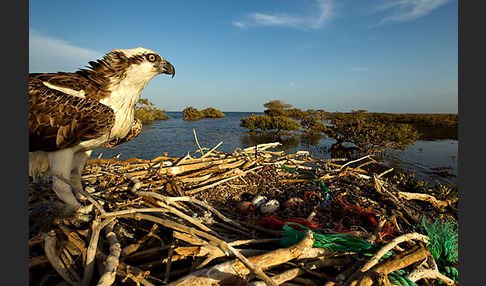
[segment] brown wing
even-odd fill
[[[55,73],[33,73],[29,74],[29,87],[31,82],[39,83],[46,82],[56,86],[68,88],[78,91],[83,90],[85,91],[85,97],[90,99],[99,100],[107,95],[108,91],[105,89],[106,85],[106,79],[103,77],[96,77],[94,72],[86,70],[82,70],[74,73],[61,72]],[[30,87],[29,89],[29,95],[30,93]]]
[[[53,151],[72,146],[84,141],[99,137],[111,131],[115,119],[113,109],[94,100],[68,95],[59,91],[51,89],[45,86],[39,78],[33,77],[29,79],[29,111],[28,115],[29,127],[29,151]]]
[[[133,122],[132,123],[131,128],[129,132],[125,137],[120,139],[116,138],[107,143],[102,147],[106,148],[113,148],[123,143],[130,141],[141,133],[142,129],[142,121],[139,119],[135,118]]]

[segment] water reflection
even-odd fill
[[[324,138],[325,136],[326,138],[328,137],[323,134],[302,134],[300,137],[300,141],[303,146],[315,146],[319,144],[320,140]]]
[[[420,140],[432,141],[433,140],[439,140],[452,139],[457,140],[458,138],[458,128],[456,127],[433,127],[421,126],[417,126],[413,125],[421,135]]]
[[[239,136],[240,141],[240,145],[247,147],[254,146],[260,144],[275,142],[279,142],[282,144],[278,149],[282,150],[287,152],[296,148],[299,146],[299,138],[294,136],[284,135],[277,135],[273,133],[246,133]]]

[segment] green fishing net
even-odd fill
[[[427,248],[437,263],[440,272],[444,274],[455,281],[458,281],[458,270],[452,265],[457,265],[458,261],[458,226],[456,221],[450,220],[437,220],[433,223],[429,223],[423,218],[421,222],[421,227],[423,228],[430,239]]]

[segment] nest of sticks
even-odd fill
[[[439,280],[447,285],[454,285],[454,281],[441,273],[426,246],[430,238],[416,230],[422,219],[434,220],[440,218],[457,219],[457,199],[439,200],[428,194],[402,192],[388,178],[393,171],[369,155],[350,162],[344,159],[314,159],[304,150],[291,155],[280,151],[271,151],[280,143],[270,143],[226,153],[215,150],[221,143],[210,150],[198,146],[198,150],[181,158],[162,156],[150,160],[130,159],[123,161],[116,159],[91,159],[83,172],[83,183],[89,195],[85,203],[94,202],[95,206],[88,217],[67,217],[55,212],[57,198],[48,183],[31,183],[29,196],[30,226],[29,252],[30,256],[29,266],[30,284],[36,285],[282,285],[392,285],[387,275],[400,269],[408,279],[420,285],[426,285]],[[341,252],[313,246],[315,239],[311,231],[330,234],[348,233],[379,246],[379,250],[371,257],[364,257],[355,252]],[[305,227],[303,239],[288,247],[281,247],[282,225],[293,222]],[[395,253],[385,259],[383,255],[391,250]]]

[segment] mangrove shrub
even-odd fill
[[[186,108],[183,111],[183,120],[198,120],[204,118],[224,118],[225,114],[219,110],[210,107],[203,110],[198,110],[198,109],[191,106]]]
[[[326,133],[337,141],[338,146],[339,145],[344,142],[349,142],[355,144],[362,152],[371,153],[381,151],[388,149],[396,149],[403,150],[419,138],[419,133],[410,124],[403,124],[366,119],[361,117],[356,117],[343,120],[332,120],[333,126],[328,129]]]
[[[157,120],[165,120],[171,118],[165,112],[165,110],[162,110],[155,107],[154,104],[147,99],[143,98],[140,98],[136,104],[134,114],[135,118],[142,120],[142,122],[152,121]]]
[[[283,116],[256,115],[252,114],[252,115],[246,118],[242,118],[241,121],[240,126],[250,129],[250,131],[260,130],[263,131],[269,131],[274,130],[278,133],[283,130],[289,131],[296,130],[300,130],[300,124],[294,120],[290,118]]]

